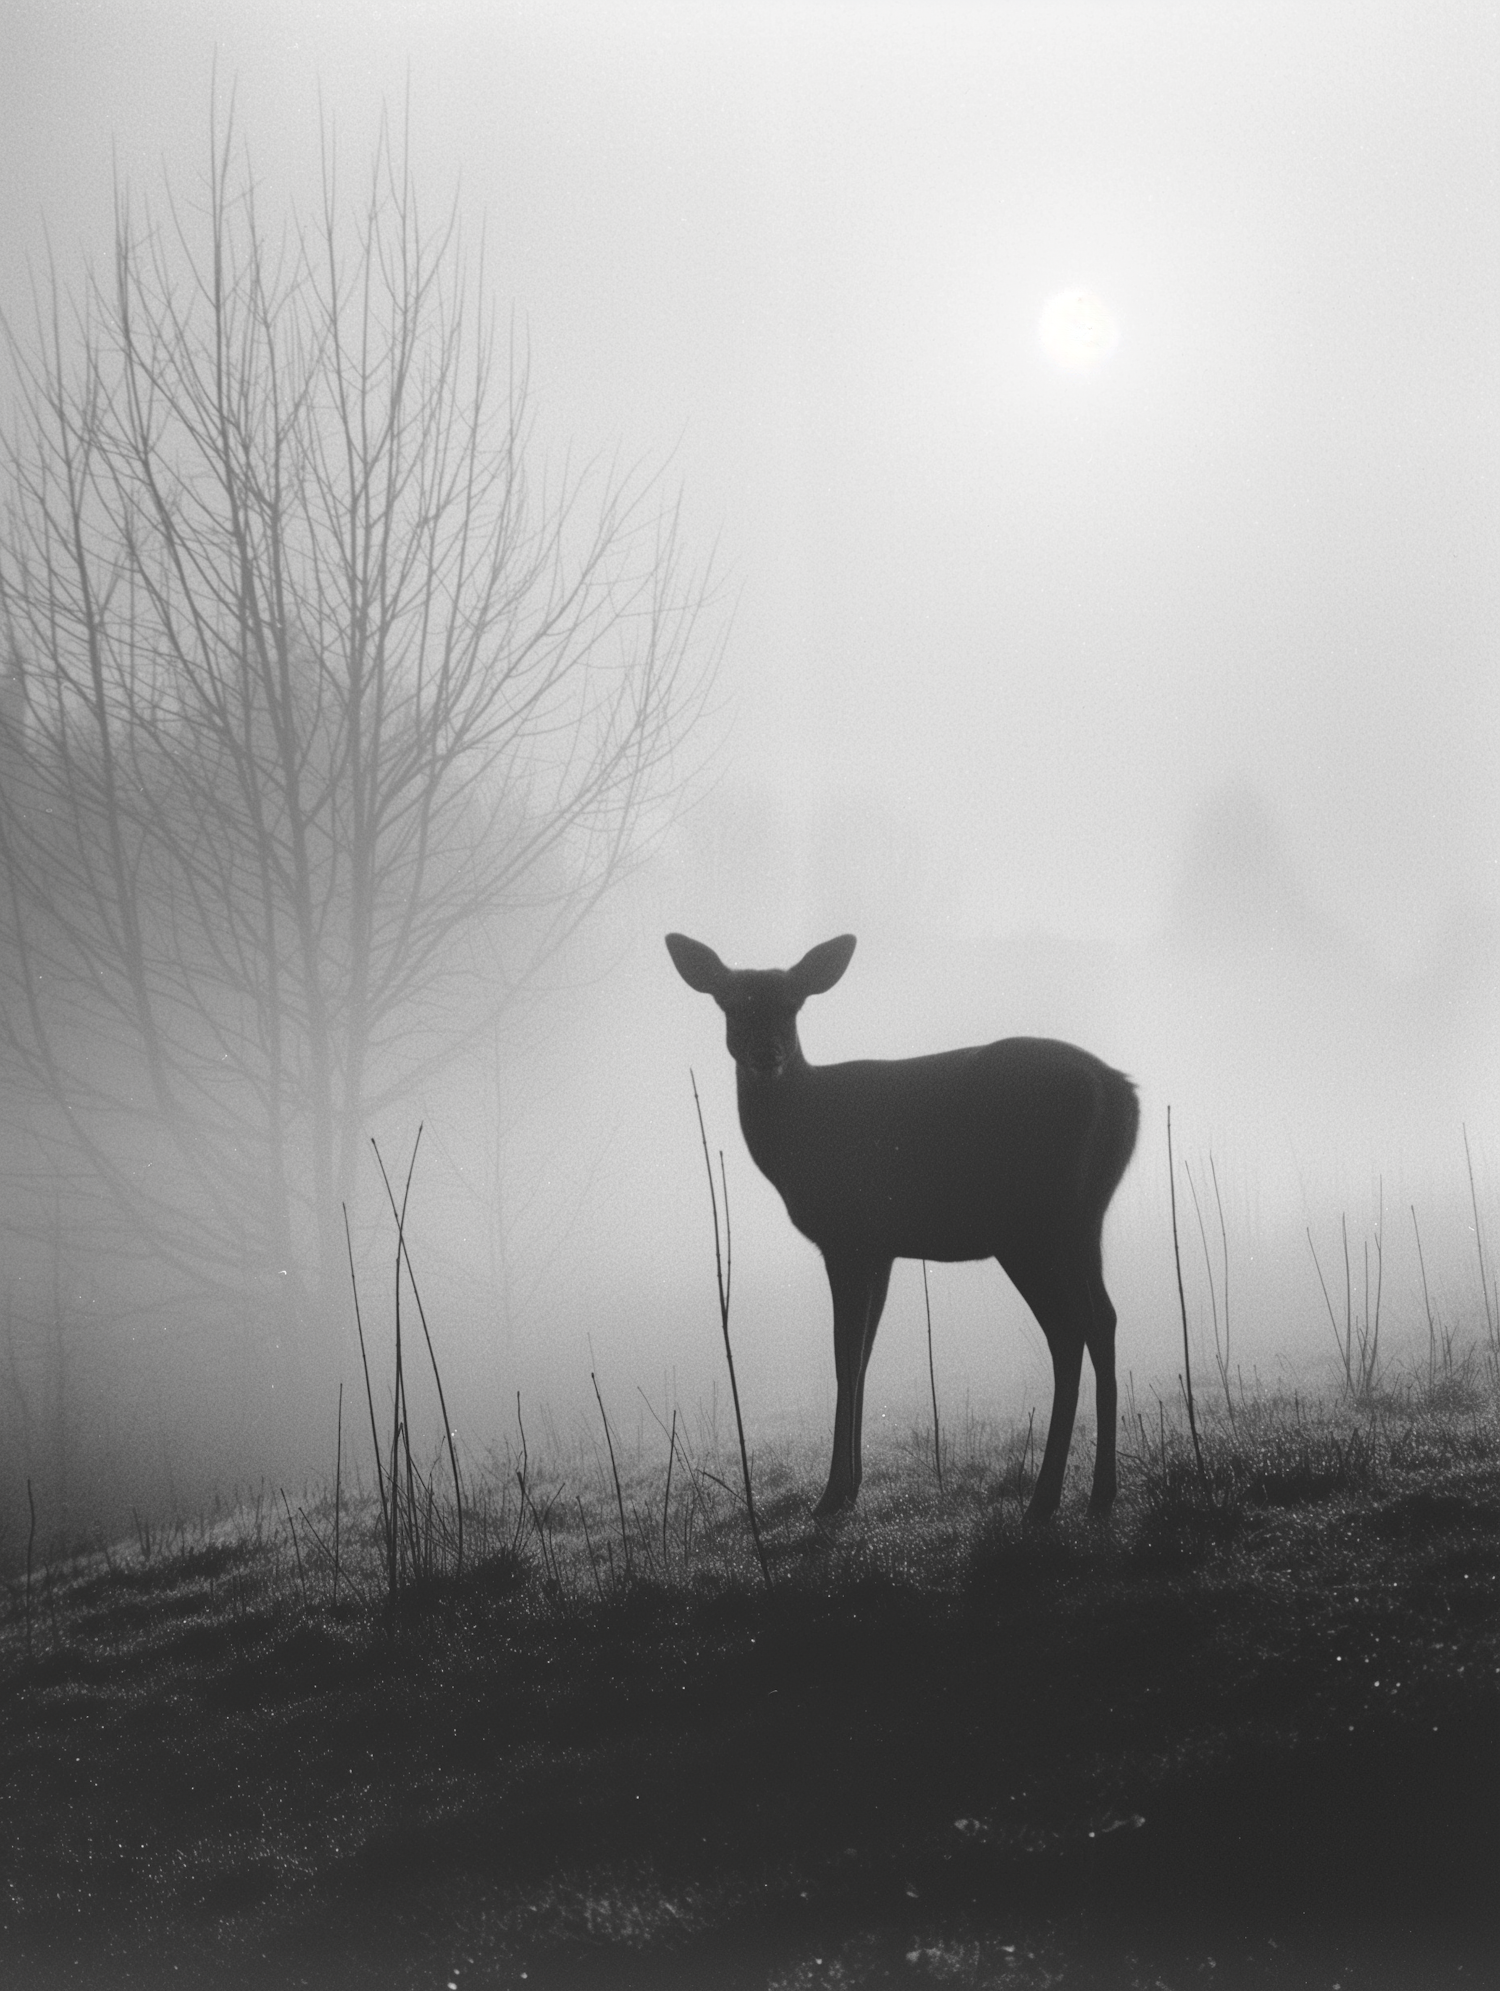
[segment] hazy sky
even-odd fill
[[[688,925],[737,963],[785,962],[870,909],[971,950],[1035,928],[1072,943],[1139,947],[1165,932],[1195,834],[1274,850],[1283,899],[1349,942],[1317,971],[1318,1018],[1301,1047],[1314,1074],[1361,994],[1347,963],[1359,955],[1426,995],[1387,1004],[1340,1082],[1430,1035],[1452,947],[1500,917],[1497,432],[1500,428],[1500,7],[1472,4],[1278,4],[666,5],[344,0],[0,0],[0,301],[14,313],[50,249],[64,278],[108,248],[112,177],[191,190],[204,164],[211,74],[229,91],[269,199],[314,195],[320,101],[352,169],[362,162],[382,107],[408,105],[419,183],[434,214],[454,193],[496,299],[525,328],[542,430],[556,446],[670,463],[693,544],[716,553],[730,626],[713,793],[655,875],[613,1037],[619,1081],[566,1167],[607,1187],[589,1224],[659,1263],[674,1224],[662,1175],[645,1190],[633,1156],[673,1154],[673,1194],[699,1194],[683,1064],[712,1061],[718,1033],[659,952],[660,927]],[[810,1034],[821,1052],[937,1048],[909,1018],[874,1042],[873,993],[894,969],[867,949]],[[1119,324],[1116,352],[1090,374],[1064,373],[1038,347],[1039,313],[1067,285],[1096,292]],[[1220,1069],[1249,1093],[1282,1058],[1269,1025],[1254,1039],[1209,1026],[1192,1079],[1209,1114]],[[1009,956],[966,1008],[951,997],[960,965],[936,947],[920,969],[967,1035],[1017,1028]],[[1153,1115],[1182,1078],[1124,1012],[1078,1032],[1137,1072]],[[1073,1035],[1065,958],[1036,1001]],[[727,1059],[716,1052],[715,1137],[733,1143]],[[1442,1121],[1494,1109],[1493,1088],[1477,1103],[1444,1093]],[[666,1057],[684,1096],[656,1111]],[[787,1229],[767,1190],[767,1239]],[[823,1315],[808,1332],[828,1370]],[[1432,1073],[1413,1066],[1413,1113]]]
[[[264,178],[277,193],[311,189],[320,95],[354,164],[381,108],[409,92],[414,150],[434,210],[457,184],[471,238],[485,225],[489,277],[529,332],[538,405],[550,430],[577,446],[673,459],[700,544],[713,542],[737,608],[728,663],[727,783],[768,788],[796,814],[833,789],[894,820],[964,924],[1138,937],[1160,924],[1192,811],[1220,786],[1249,782],[1274,812],[1318,901],[1399,960],[1457,895],[1500,897],[1495,681],[1500,159],[1500,13],[1447,4],[845,6],[394,4],[151,4],[5,0],[0,92],[0,277],[10,306],[47,227],[62,270],[105,243],[112,170],[142,186],[199,172],[214,59]],[[1038,352],[1035,321],[1048,295],[1073,282],[1091,286],[1118,317],[1119,350],[1093,377],[1063,375]]]

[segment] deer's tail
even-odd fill
[[[1140,1113],[1136,1086],[1126,1075],[1101,1065],[1097,1075],[1094,1111],[1080,1157],[1081,1188],[1085,1207],[1101,1222],[1133,1154],[1138,1134]]]

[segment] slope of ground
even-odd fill
[[[595,1488],[563,1529],[563,1499],[470,1511],[467,1569],[383,1596],[370,1516],[343,1514],[339,1602],[332,1602],[327,1512],[304,1511],[295,1537],[245,1523],[80,1561],[12,1585],[0,1659],[0,1971],[15,1986],[703,1986],[1425,1986],[1500,1981],[1500,1434],[1474,1403],[1324,1413],[1254,1404],[1209,1436],[1203,1473],[1169,1430],[1130,1462],[1116,1520],[1025,1533],[1011,1486],[974,1459],[951,1462],[941,1494],[918,1451],[875,1463],[857,1516],[826,1532],[805,1521],[811,1463],[783,1458],[760,1473],[771,1584],[762,1583],[720,1472],[683,1456],[675,1488],[626,1482]]]

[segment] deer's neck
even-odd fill
[[[804,1097],[815,1072],[798,1049],[775,1077],[761,1077],[748,1072],[742,1067],[737,1070],[737,1092],[740,1123],[747,1146],[756,1165],[774,1183],[780,1186],[787,1167],[788,1148],[797,1104]]]

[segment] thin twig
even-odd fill
[[[1356,1392],[1353,1377],[1352,1276],[1350,1264],[1347,1229],[1347,1211],[1341,1211],[1341,1228],[1346,1276],[1346,1318],[1344,1344],[1345,1351],[1346,1389],[1351,1398]]]
[[[595,1372],[591,1369],[590,1376],[603,1422],[617,1502],[621,1531],[626,1583],[631,1580],[632,1572],[630,1546],[621,1486],[607,1414],[604,1407]]]
[[[307,1600],[305,1576],[296,1529],[284,1488],[280,1490],[291,1536],[304,1606]]]
[[[405,1403],[403,1351],[401,1324],[401,1255],[399,1229],[395,1261],[394,1323],[395,1369],[393,1392],[393,1432],[389,1466],[392,1495],[392,1526],[388,1563],[388,1596],[393,1604],[400,1584],[400,1538],[401,1532],[400,1465]],[[415,1515],[409,1428],[406,1432],[407,1508],[405,1519],[409,1559],[415,1561],[414,1527]]]
[[[1188,1411],[1191,1436],[1200,1479],[1206,1483],[1207,1477],[1197,1429],[1191,1374],[1188,1324],[1181,1267],[1175,1191],[1175,1170],[1172,1157],[1171,1108],[1167,1106],[1167,1136],[1172,1236],[1182,1327],[1186,1381],[1184,1390]]]
[[[1436,1355],[1436,1338],[1434,1318],[1429,1294],[1425,1265],[1415,1207],[1413,1202],[1410,1206],[1420,1270],[1425,1312],[1429,1331],[1429,1392],[1435,1387]]]
[[[464,1527],[463,1502],[453,1429],[446,1410],[445,1396],[433,1345],[404,1233],[407,1200],[424,1123],[419,1123],[399,1212],[396,1207],[383,1161],[372,1137],[372,1142],[393,1212],[397,1216],[399,1260],[404,1261],[417,1307],[437,1391],[454,1487],[457,1536],[456,1562],[458,1575],[462,1573],[464,1549]]]
[[[1359,1336],[1359,1371],[1358,1392],[1362,1397],[1365,1392],[1370,1336],[1370,1326],[1371,1318],[1369,1282],[1369,1242],[1367,1238],[1363,1244],[1363,1276],[1364,1308]]]
[[[1324,1299],[1337,1349],[1342,1357],[1343,1349],[1331,1300],[1321,1268],[1309,1225],[1306,1229],[1309,1246]]]
[[[667,1575],[669,1567],[668,1535],[672,1473],[676,1450],[675,1434],[677,1418],[677,1410],[674,1404],[672,1415],[672,1428],[669,1438],[669,1452],[662,1515],[662,1548],[663,1576]]]
[[[1209,1164],[1220,1227],[1223,1269],[1224,1331],[1224,1356],[1221,1372],[1231,1424],[1234,1420],[1234,1407],[1228,1379],[1231,1358],[1229,1266],[1228,1262],[1227,1231],[1214,1158],[1210,1149]]]
[[[342,1206],[358,1336],[364,1377],[377,1476],[377,1487],[383,1530],[389,1554],[393,1519],[387,1508],[386,1487],[373,1402],[373,1397],[355,1273],[347,1207],[346,1203]]]
[[[32,1646],[32,1615],[31,1606],[33,1553],[36,1528],[36,1513],[32,1480],[28,1475],[27,1486],[29,1521],[25,1576],[25,1609],[27,1652],[30,1658]]]
[[[1370,1337],[1368,1369],[1362,1381],[1363,1392],[1369,1393],[1376,1387],[1383,1280],[1383,1174],[1378,1180],[1378,1200],[1375,1245],[1377,1264],[1377,1278],[1373,1325]]]
[[[521,1510],[512,1542],[512,1554],[518,1549],[525,1523],[528,1501],[529,1454],[521,1408],[521,1391],[516,1392],[517,1420],[522,1450],[521,1465],[516,1475],[521,1495]]]
[[[581,1496],[575,1496],[583,1531],[592,1575],[599,1598],[604,1601],[604,1590],[599,1574]],[[544,1567],[545,1565],[545,1545],[544,1547]]]
[[[710,1191],[714,1233],[716,1278],[723,1340],[728,1364],[741,1459],[745,1499],[753,1544],[766,1588],[771,1586],[769,1567],[760,1536],[730,1337],[730,1283],[732,1272],[732,1241],[727,1184],[722,1149],[720,1153],[721,1184],[724,1195],[724,1248],[721,1256],[718,1204],[702,1112],[695,1077],[690,1068],[690,1077],[700,1132],[700,1139]]]
[[[343,1384],[341,1379],[339,1386],[337,1416],[335,1508],[333,1599],[333,1607],[337,1609],[340,1574],[342,1420],[342,1406]]]
[[[1024,1500],[1031,1481],[1031,1463],[1033,1455],[1034,1439],[1035,1405],[1029,1411],[1026,1437],[1016,1469],[1016,1495],[1019,1503]]]
[[[1462,1130],[1473,1213],[1475,1242],[1480,1274],[1482,1299],[1486,1318],[1487,1337],[1492,1363],[1500,1352],[1500,1341],[1497,1337],[1495,1318],[1492,1311],[1488,1278],[1484,1252],[1473,1166],[1466,1124]]]
[[[929,1375],[932,1405],[934,1458],[937,1483],[940,1493],[943,1487],[943,1473],[940,1440],[939,1416],[935,1382],[935,1371],[933,1353],[932,1324],[927,1266],[927,1262],[924,1257],[921,1261],[929,1363]]]
[[[1218,1309],[1214,1277],[1204,1221],[1199,1197],[1189,1163],[1185,1157],[1184,1169],[1189,1185],[1199,1229],[1209,1290],[1216,1365],[1223,1381],[1224,1371],[1224,1358],[1221,1352]]]

